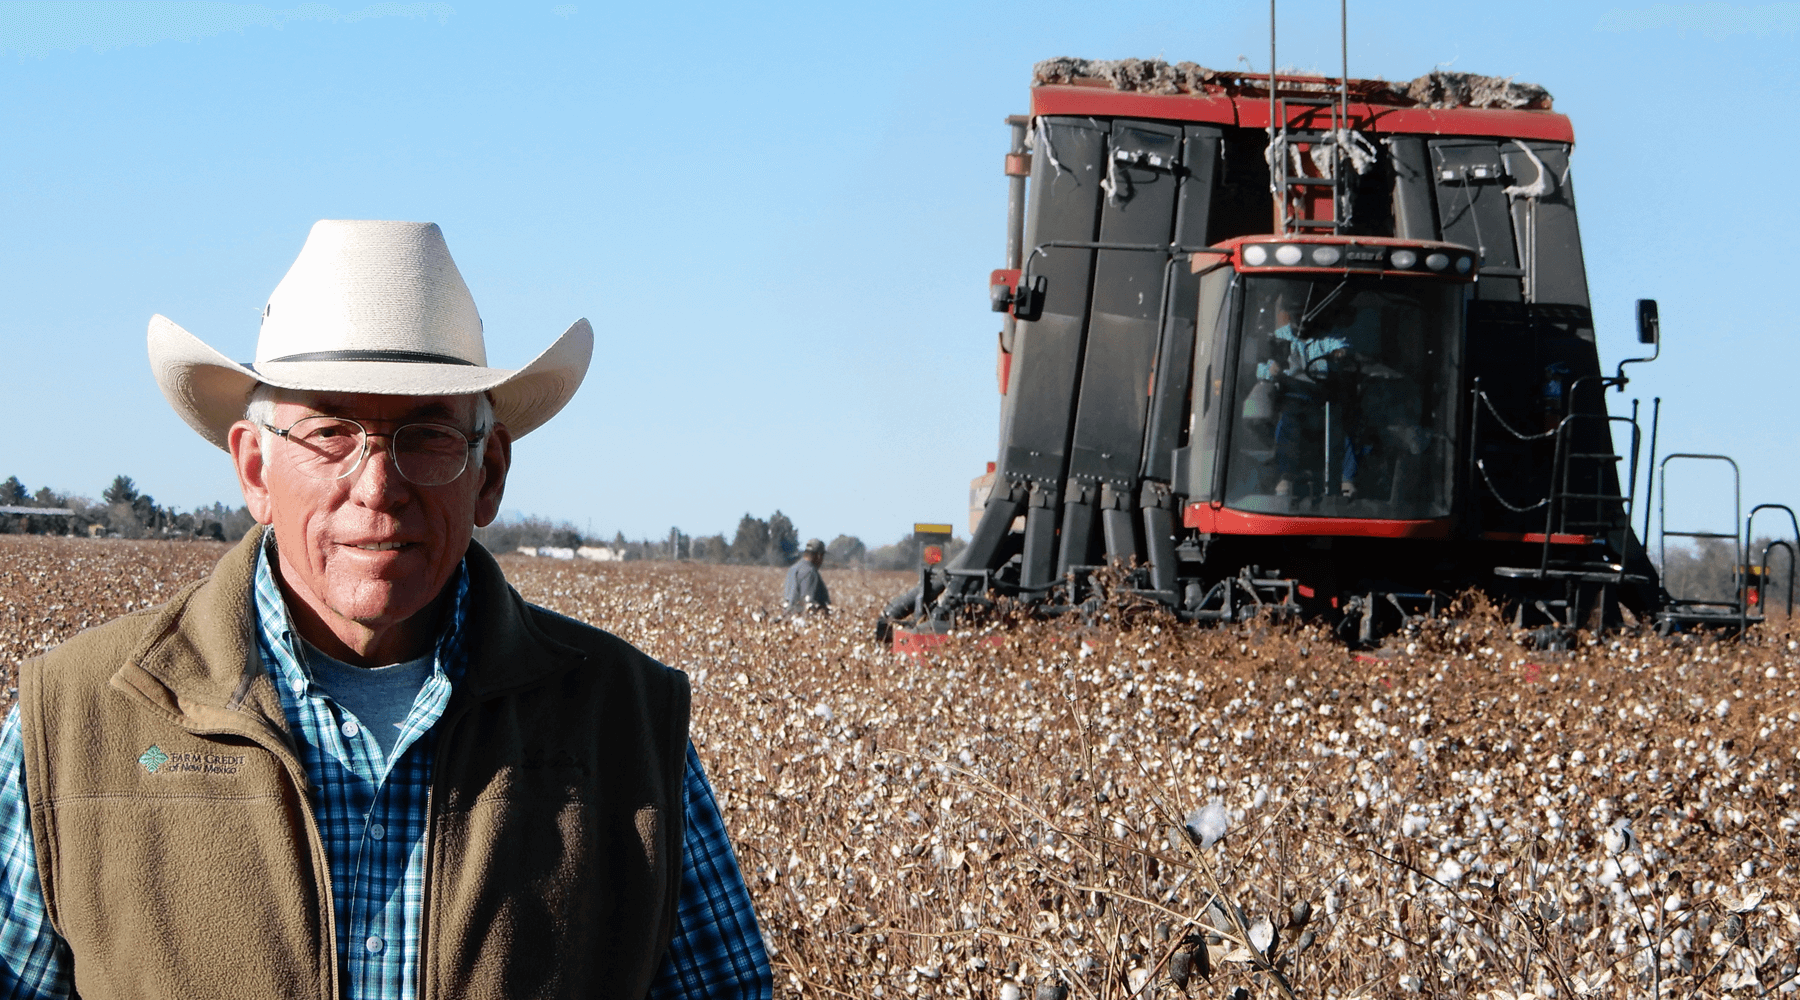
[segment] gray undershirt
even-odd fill
[[[329,657],[301,638],[306,662],[315,683],[377,741],[385,758],[390,756],[399,736],[399,728],[410,713],[416,699],[433,667],[435,653],[388,666],[367,668],[350,665]]]

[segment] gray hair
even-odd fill
[[[268,428],[274,424],[274,408],[279,403],[305,403],[308,394],[303,391],[286,389],[259,382],[249,394],[243,418],[258,425],[262,448],[266,451],[271,447],[272,431]],[[492,400],[486,393],[472,394],[475,404],[473,435],[476,439],[473,452],[473,463],[478,466],[483,462],[487,442],[494,423]]]

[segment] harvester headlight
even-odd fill
[[[1397,249],[1392,252],[1389,259],[1391,266],[1397,269],[1411,269],[1417,262],[1417,255],[1414,251],[1406,249]]]
[[[1284,265],[1296,265],[1302,260],[1302,251],[1298,246],[1290,245],[1282,245],[1274,251],[1277,262]]]
[[[1459,256],[1456,260],[1455,266],[1456,270],[1460,274],[1469,274],[1473,264],[1472,258],[1464,256]]]
[[[1342,255],[1338,247],[1327,245],[1322,245],[1314,248],[1311,255],[1313,261],[1316,265],[1328,267],[1337,263]]]
[[[1242,256],[1245,262],[1253,266],[1263,265],[1268,260],[1268,253],[1265,247],[1258,245],[1251,245],[1244,248]]]
[[[1450,263],[1449,257],[1442,253],[1432,253],[1425,258],[1425,263],[1428,268],[1433,271],[1441,271],[1448,267]]]

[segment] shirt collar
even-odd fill
[[[275,533],[267,530],[258,551],[253,587],[255,614],[263,647],[273,654],[275,679],[283,689],[296,692],[306,690],[314,680],[303,656],[299,655],[297,639],[274,570],[276,551]],[[469,573],[466,558],[458,564],[451,582],[454,595],[448,620],[437,638],[434,650],[433,675],[442,674],[453,682],[460,679],[464,669],[465,629],[469,608]]]

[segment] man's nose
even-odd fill
[[[355,471],[352,494],[358,501],[367,504],[376,504],[405,498],[405,481],[397,467],[397,456],[392,449],[392,435],[370,433],[366,435],[366,452],[362,465]],[[377,440],[384,442],[378,448]]]

